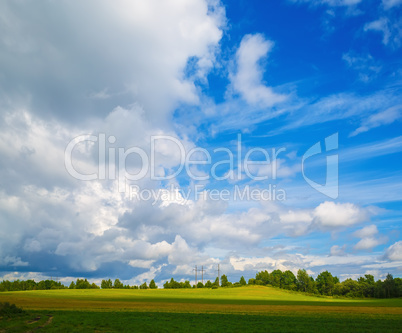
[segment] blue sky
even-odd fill
[[[370,273],[382,280],[388,272],[402,277],[401,203],[402,111],[402,0],[368,0],[208,1],[116,1],[57,2],[3,1],[0,6],[0,157],[0,279],[57,278],[66,283],[80,276],[99,282],[104,278],[118,278],[131,285],[154,279],[160,285],[167,279],[193,280],[193,266],[204,266],[206,279],[215,279],[218,264],[231,281],[254,277],[257,271],[264,270],[305,268],[313,277],[327,269],[343,279]]]

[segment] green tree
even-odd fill
[[[76,285],[75,285],[74,281],[72,281],[69,287],[69,289],[75,289]]]
[[[149,288],[152,289],[157,289],[158,288],[156,284],[155,283],[154,279],[152,279],[149,285]]]
[[[139,289],[148,289],[147,283],[145,281],[144,283],[140,285]]]
[[[270,275],[268,271],[266,270],[264,271],[259,272],[256,274],[255,281],[256,281],[255,284],[262,285],[266,285],[270,283]]]
[[[310,279],[305,269],[299,269],[297,273],[297,280],[296,285],[297,283],[297,289],[300,291],[305,292],[307,291]]]
[[[316,283],[313,277],[311,276],[310,276],[308,285],[307,290],[308,293],[312,293],[317,294],[318,292],[318,290],[316,286]]]
[[[229,285],[228,279],[226,275],[222,275],[221,278],[221,287],[228,287]]]
[[[113,286],[115,289],[122,289],[124,286],[122,282],[117,278],[118,279],[115,279]]]
[[[276,287],[280,287],[281,285],[282,274],[283,274],[281,270],[275,270],[268,276],[270,277],[270,281],[271,285],[275,286]]]
[[[281,277],[281,281],[280,284],[281,288],[289,290],[295,290],[296,288],[296,278],[294,274],[289,270],[288,270],[284,272]]]
[[[219,287],[220,286],[219,281],[219,277],[216,277],[215,282],[213,284],[214,286]]]
[[[76,282],[76,287],[74,288],[79,289],[91,289],[91,284],[86,280],[88,279],[77,279]]]
[[[203,288],[204,286],[202,282],[198,282],[197,284],[197,288]]]
[[[358,282],[361,287],[363,296],[366,297],[374,297],[375,285],[374,275],[367,274],[363,277],[360,277],[358,278]]]
[[[386,298],[395,297],[396,297],[396,293],[395,282],[392,275],[388,273],[385,280],[384,279],[383,286]]]
[[[324,271],[317,276],[316,281],[316,285],[318,290],[320,294],[327,295],[332,295],[334,286],[336,281],[330,272],[326,271]]]
[[[209,280],[205,283],[205,287],[208,288],[212,288],[213,285],[211,281]]]
[[[243,275],[242,277],[241,277],[239,282],[241,286],[243,286],[247,285],[246,281]]]
[[[107,289],[112,288],[113,285],[111,280],[110,279],[108,280],[102,280],[101,283],[101,288],[103,289]]]

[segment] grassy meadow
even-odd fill
[[[213,332],[217,331],[238,332],[259,332],[263,331],[282,332],[309,332],[314,331],[341,332],[393,332],[402,331],[402,299],[345,299],[326,297],[317,297],[270,287],[254,286],[237,288],[199,289],[166,289],[149,290],[117,289],[95,290],[91,289],[75,290],[66,289],[60,290],[6,292],[0,293],[0,302],[10,302],[25,309],[25,314],[9,318],[3,317],[0,321],[0,332],[26,332],[31,330],[47,332],[158,332]]]

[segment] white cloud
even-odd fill
[[[398,6],[402,4],[402,0],[382,0],[383,5],[385,10],[388,10],[394,7]]]
[[[0,259],[0,265],[9,266],[16,268],[17,267],[21,267],[28,266],[29,264],[28,262],[22,261],[20,257],[12,256],[5,256],[5,257]]]
[[[345,249],[346,251],[346,245],[344,245],[341,247],[337,245],[335,245],[330,248],[330,255],[333,256],[345,256],[346,254]]]
[[[321,5],[327,5],[333,7],[340,7],[344,6],[346,7],[350,6],[354,6],[360,3],[363,0],[292,0],[290,1],[296,2],[300,2],[311,3],[311,4],[316,6]]]
[[[146,268],[150,268],[155,261],[156,260],[147,260],[133,259],[135,260],[130,260],[128,264],[133,267]]]
[[[173,109],[180,103],[198,104],[199,99],[195,84],[195,80],[204,79],[216,62],[215,57],[226,21],[224,7],[217,1],[191,0],[185,2],[174,0],[163,1],[118,0],[114,2],[89,0],[85,2],[50,2],[18,4],[3,0],[0,5],[0,46],[3,50],[2,65],[7,69],[0,78],[0,85],[8,87],[1,96],[5,106],[20,101],[25,105],[32,105],[37,113],[70,119],[85,116],[103,116],[118,105],[126,108],[135,101],[146,109],[146,116],[154,121],[166,125]],[[190,59],[197,74],[193,77],[188,77],[186,71]]]
[[[382,17],[377,20],[367,23],[364,27],[364,31],[371,31],[369,30],[380,32],[383,36],[382,40],[383,44],[387,46],[391,46],[395,48],[399,47],[401,42],[402,36],[402,20],[400,19],[397,21],[392,21],[386,17]]]
[[[370,226],[365,226],[365,227],[359,230],[354,233],[354,236],[360,238],[364,238],[371,237],[377,234],[378,232],[377,226],[375,225],[368,225]]]
[[[350,161],[366,159],[385,155],[392,154],[402,151],[402,135],[397,137],[380,141],[372,142],[366,144],[362,144],[354,147],[345,149],[341,154],[342,160],[346,161]]]
[[[387,241],[387,237],[375,237],[378,233],[378,229],[377,229],[376,225],[370,225],[356,231],[354,234],[355,237],[361,238],[361,240],[353,247],[357,250],[369,250],[381,244],[383,244]]]
[[[351,226],[365,221],[369,219],[369,214],[367,210],[359,207],[351,203],[338,203],[326,201],[318,206],[314,211],[314,222],[319,226],[324,228],[343,227]]]
[[[39,242],[36,240],[29,240],[31,241],[27,241],[24,246],[24,249],[29,252],[37,252],[41,251],[41,247],[40,242]]]
[[[362,239],[354,246],[355,249],[360,250],[366,250],[371,249],[383,243],[382,241],[373,237],[366,237]]]
[[[269,135],[272,136],[294,129],[310,126],[316,124],[325,123],[336,120],[359,118],[368,114],[373,114],[400,104],[400,95],[398,91],[394,93],[389,90],[380,90],[370,95],[358,95],[351,93],[343,93],[335,94],[312,100],[299,100],[292,106],[286,106],[289,112],[287,124],[284,125],[269,132]]]
[[[364,55],[359,55],[352,52],[342,54],[342,58],[348,66],[359,73],[359,80],[360,80],[366,83],[376,78],[378,73],[381,71],[382,67],[370,54]]]
[[[402,241],[399,241],[395,243],[388,248],[385,253],[385,257],[389,260],[394,261],[402,261]]]
[[[263,107],[269,107],[285,100],[286,96],[275,93],[272,88],[265,85],[263,81],[263,75],[264,71],[260,61],[266,57],[273,47],[273,42],[265,39],[263,35],[259,34],[255,34],[253,35],[247,35],[243,37],[239,48],[236,53],[236,59],[237,71],[231,74],[230,76],[233,89],[241,95],[249,104],[256,105]]]
[[[387,109],[384,111],[374,114],[373,114],[363,121],[360,127],[350,134],[350,136],[355,136],[359,134],[384,125],[388,125],[392,123],[401,119],[402,111],[402,105],[397,105]]]

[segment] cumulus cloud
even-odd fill
[[[191,276],[194,262],[213,272],[217,262],[227,272],[272,268],[289,269],[324,266],[328,257],[314,257],[303,254],[287,255],[288,248],[282,247],[268,257],[266,244],[280,237],[296,238],[311,232],[332,230],[355,225],[370,218],[370,211],[349,203],[338,204],[326,202],[316,207],[290,208],[276,202],[226,202],[192,197],[186,201],[157,198],[146,202],[121,191],[116,177],[84,182],[73,178],[65,169],[65,150],[68,143],[81,134],[96,136],[97,140],[80,142],[72,150],[72,166],[84,174],[99,173],[101,169],[114,176],[120,165],[119,148],[125,151],[132,147],[142,149],[149,157],[152,134],[179,139],[186,152],[196,145],[186,134],[194,130],[171,121],[177,106],[197,105],[203,97],[201,88],[216,64],[219,45],[226,22],[224,7],[217,1],[191,0],[184,2],[133,1],[119,0],[115,2],[89,0],[84,3],[54,2],[29,3],[0,2],[0,45],[4,70],[1,76],[0,169],[2,177],[0,195],[0,267],[3,272],[24,269],[43,273],[6,273],[5,278],[31,278],[42,279],[52,275],[64,276],[62,281],[66,283],[77,277],[118,277],[127,283],[138,283],[155,278],[162,280],[174,275]],[[231,96],[234,104],[225,103],[226,115],[232,111],[231,106],[236,104],[237,110],[250,107],[253,117],[246,112],[234,112],[232,118],[221,117],[222,126],[238,129],[239,123],[245,127],[281,114],[287,110],[265,111],[287,97],[278,93],[264,81],[264,62],[273,49],[273,43],[260,34],[244,36],[235,55],[234,68],[230,75],[230,90],[241,97]],[[155,149],[155,174],[164,175],[174,172],[181,160],[180,152],[172,141],[159,141]],[[341,109],[351,109],[351,114],[365,113],[364,107],[357,111],[348,106],[356,104],[356,98],[341,95],[328,99],[310,110],[323,118],[328,116],[327,109],[336,109],[334,119],[341,117]],[[149,181],[149,169],[143,179],[127,182],[141,189],[165,190],[166,183]],[[299,164],[287,165],[288,160],[278,159],[278,177],[292,177],[300,171]],[[128,172],[135,175],[145,162],[132,153],[124,162]],[[329,259],[329,265],[365,263],[369,260],[360,258]],[[187,180],[179,176],[167,183],[185,188]],[[105,134],[105,159],[101,160],[101,134]],[[260,175],[272,175],[272,168],[254,170]],[[376,102],[382,105],[387,96]],[[372,105],[373,100],[367,100],[365,105]]]
[[[402,241],[399,241],[395,243],[388,248],[385,253],[385,258],[392,261],[402,261]]]
[[[260,34],[244,36],[236,53],[236,62],[237,68],[236,72],[231,74],[231,81],[233,89],[237,92],[249,103],[253,105],[258,105],[262,107],[269,107],[285,100],[286,96],[275,93],[272,88],[265,85],[263,81],[263,76],[264,70],[260,61],[266,57],[273,47],[273,43]]]
[[[363,209],[351,203],[338,203],[326,201],[318,206],[313,212],[314,216],[314,223],[323,228],[344,227],[350,226],[366,221],[369,217],[369,212],[365,209]]]
[[[364,238],[371,237],[377,234],[378,232],[377,226],[375,225],[368,225],[370,226],[365,226],[365,227],[361,229],[356,231],[353,235],[360,238]]]
[[[356,231],[354,234],[355,237],[361,238],[361,240],[353,247],[357,250],[369,250],[377,246],[386,242],[388,238],[384,237],[377,237],[378,231],[376,225],[370,225]]]
[[[17,4],[10,1],[3,1],[0,6],[0,46],[3,51],[2,64],[5,69],[0,79],[0,83],[4,90],[0,97],[4,104],[31,105],[39,114],[66,119],[77,119],[83,115],[92,116],[105,115],[118,105],[125,107],[137,100],[147,111],[147,115],[155,122],[164,122],[177,103],[197,104],[199,100],[194,81],[207,75],[214,65],[215,53],[226,21],[224,8],[217,2],[207,2],[203,0],[190,0],[184,5],[172,0],[161,3],[157,1],[132,1],[120,0],[112,4],[108,1],[64,2],[55,3],[51,2]],[[185,74],[189,59],[193,59],[192,64],[198,76],[190,78]]]
[[[215,63],[215,55],[225,22],[225,10],[219,3],[195,0],[179,6],[174,1],[162,3],[121,0],[117,3],[91,1],[84,3],[65,3],[17,4],[5,1],[0,4],[0,46],[3,51],[2,63],[7,69],[0,78],[0,85],[5,88],[0,95],[3,120],[0,125],[0,167],[4,180],[0,194],[1,222],[4,232],[13,235],[1,241],[0,250],[3,268],[27,265],[33,270],[41,269],[45,271],[56,268],[63,274],[102,270],[104,266],[124,264],[135,269],[156,269],[155,260],[168,257],[175,242],[162,239],[147,242],[147,236],[124,237],[117,224],[123,214],[130,214],[135,204],[126,194],[120,193],[115,179],[86,182],[77,181],[65,169],[65,149],[69,141],[82,134],[92,134],[98,138],[97,142],[86,141],[77,144],[72,152],[72,166],[83,174],[98,173],[103,166],[106,172],[118,169],[119,160],[113,157],[113,151],[137,147],[149,154],[151,134],[180,138],[169,119],[175,107],[181,103],[198,104],[197,80],[204,80]],[[156,146],[155,163],[156,174],[163,174],[175,167],[180,159],[179,152],[160,140]],[[142,165],[133,153],[125,162],[128,172],[135,173]],[[99,161],[99,133],[106,134],[106,161]],[[145,179],[136,183],[147,188],[154,188],[160,185]],[[180,139],[186,149],[193,144],[185,138]],[[189,76],[187,72],[190,64],[195,75]],[[18,250],[22,256],[12,256]]]

